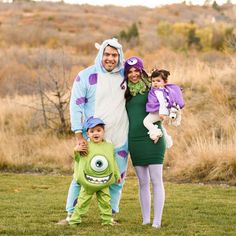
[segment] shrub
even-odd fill
[[[179,23],[171,24],[167,22],[160,22],[157,26],[157,33],[159,38],[161,38],[161,45],[169,47],[175,50],[188,50],[192,48],[199,50],[207,51],[212,49],[217,50],[223,50],[229,40],[235,37],[235,33],[232,27],[227,26],[223,24],[218,24],[217,26],[209,25],[204,27],[200,27],[194,23],[190,22],[191,23]]]
[[[137,23],[133,23],[128,29],[127,32],[123,30],[119,33],[119,38],[122,40],[126,40],[124,41],[129,42],[133,39],[137,39],[139,37],[139,33],[138,28],[136,24]]]

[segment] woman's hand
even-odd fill
[[[167,120],[168,118],[168,116],[167,115],[159,114],[160,119],[163,121]]]

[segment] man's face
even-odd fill
[[[119,61],[119,55],[117,49],[114,48],[110,46],[107,46],[104,50],[102,60],[102,64],[105,69],[109,72],[111,72],[117,65]]]

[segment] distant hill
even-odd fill
[[[42,72],[49,64],[52,71],[55,62],[60,63],[60,59],[65,56],[64,64],[72,75],[68,76],[71,80],[79,70],[93,63],[96,50],[94,46],[95,42],[101,43],[105,38],[118,37],[123,46],[126,57],[134,54],[143,57],[147,67],[151,68],[156,64],[161,65],[162,62],[166,66],[175,59],[176,55],[171,53],[172,51],[179,52],[197,52],[203,53],[212,51],[213,54],[208,54],[207,61],[213,61],[224,58],[221,53],[224,49],[227,39],[231,37],[236,45],[236,32],[235,28],[236,18],[236,5],[226,4],[218,8],[210,6],[190,6],[183,4],[168,5],[154,9],[140,6],[132,7],[105,6],[75,5],[59,3],[19,1],[12,3],[0,3],[0,58],[4,58],[0,62],[0,96],[12,95],[16,93],[21,94],[31,94],[38,90],[35,81],[40,73],[47,87],[48,76],[42,76]]]
[[[236,22],[236,5],[228,4],[223,5],[217,10],[210,6],[188,6],[184,4],[176,4],[155,8],[154,9],[143,7],[94,6],[88,5],[74,5],[59,3],[17,2],[13,4],[0,3],[0,46],[13,45],[22,45],[32,47],[37,47],[41,45],[45,45],[51,47],[56,47],[59,45],[67,45],[85,50],[90,50],[90,42],[101,41],[105,38],[119,35],[122,30],[126,30],[135,22],[138,26],[140,41],[143,45],[149,44],[150,38],[153,43],[157,37],[156,30],[158,22],[165,21],[172,23],[179,22],[193,22],[201,26],[212,24],[222,23],[234,26]]]

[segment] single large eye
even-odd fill
[[[126,62],[130,65],[135,65],[137,63],[137,59],[135,58],[131,58]]]
[[[108,163],[107,159],[103,156],[100,156],[98,155],[94,157],[93,158],[91,162],[91,168],[95,171],[99,172],[103,171],[108,167]]]

